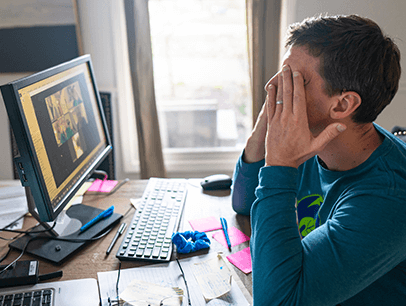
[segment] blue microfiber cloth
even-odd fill
[[[176,245],[178,253],[189,253],[197,251],[201,249],[208,248],[210,247],[210,241],[206,234],[207,233],[195,231],[187,231],[182,233],[178,232],[172,235],[172,242]]]

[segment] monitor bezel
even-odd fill
[[[0,87],[6,108],[19,152],[19,156],[15,157],[14,160],[22,185],[27,189],[27,201],[33,201],[35,205],[40,221],[45,222],[54,221],[83,184],[92,174],[112,149],[112,145],[103,109],[95,77],[90,55],[84,55],[69,61],[9,83]],[[32,139],[30,135],[25,115],[18,92],[21,89],[82,64],[86,64],[88,68],[92,87],[95,95],[97,107],[100,114],[102,126],[106,141],[106,146],[100,154],[97,159],[93,161],[71,189],[66,194],[54,210],[46,188],[44,178],[42,175],[41,170]]]

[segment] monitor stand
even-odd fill
[[[97,237],[115,224],[123,217],[121,214],[113,213],[110,217],[103,219],[96,223],[84,232],[79,231],[80,227],[101,213],[104,210],[81,204],[77,204],[71,206],[68,210],[64,211],[58,216],[56,226],[47,232],[43,233],[33,233],[25,235],[10,244],[9,247],[25,252],[58,265],[63,262],[75,252],[89,243],[86,239]],[[36,211],[32,211],[29,203],[29,212],[41,223],[32,230],[39,231],[45,229],[50,229],[53,223],[41,222]],[[67,239],[79,239],[79,242],[57,240],[58,238]]]
[[[81,221],[75,218],[72,218],[68,215],[66,210],[63,210],[58,216],[54,222],[42,222],[36,214],[36,212],[30,214],[39,222],[34,231],[45,230],[46,228],[48,236],[55,237],[61,237],[68,236],[74,233],[80,229],[82,225]],[[40,225],[41,229],[37,229]],[[53,225],[55,221],[55,226]]]

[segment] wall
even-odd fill
[[[364,0],[360,1],[346,0],[337,1],[333,0],[322,1],[318,0],[285,0],[287,5],[292,8],[286,10],[289,15],[289,21],[301,21],[306,17],[318,15],[320,13],[328,13],[329,15],[340,14],[357,14],[371,19],[378,23],[385,33],[394,39],[401,51],[402,56],[401,61],[401,66],[406,68],[406,33],[404,30],[406,27],[406,19],[403,14],[406,8],[406,1],[402,0],[393,0],[384,2],[380,0]],[[403,105],[406,100],[406,75],[404,72],[400,82],[399,90],[391,104],[381,113],[376,122],[387,130],[391,130],[393,126],[397,125],[406,127],[406,107]]]

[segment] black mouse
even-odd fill
[[[206,177],[202,180],[200,184],[204,190],[213,190],[230,189],[232,182],[232,180],[230,176],[223,174],[217,174]]]

